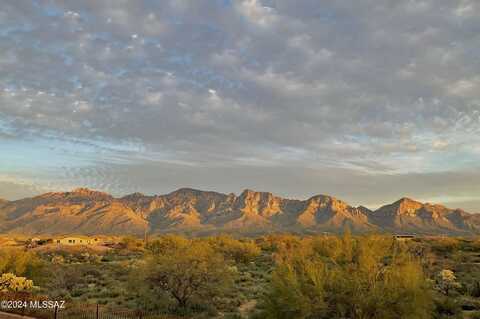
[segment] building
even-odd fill
[[[43,241],[39,238],[34,237],[29,239],[25,242],[26,248],[34,248],[41,244],[42,242]]]
[[[401,234],[397,234],[399,235],[394,235],[395,240],[401,241],[405,241],[414,239],[415,237],[415,235]]]
[[[100,239],[96,237],[78,236],[64,236],[66,237],[56,238],[52,241],[56,244],[67,245],[99,245],[102,243]]]

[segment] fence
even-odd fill
[[[14,313],[19,315],[32,317],[40,319],[174,319],[187,318],[164,313],[129,310],[123,310],[103,309],[99,306],[98,310],[81,309],[76,307],[74,308],[69,307],[65,309],[51,308],[53,309],[34,309],[30,308],[14,309],[7,309],[6,312]]]
[[[99,305],[82,305],[84,306],[76,305],[72,307],[67,306],[64,310],[57,307],[44,309],[36,308],[7,309],[3,309],[3,311],[36,318],[41,319],[186,319],[187,317],[182,317],[169,314],[162,312],[150,312],[137,310],[121,309],[114,309],[103,307]]]
[[[164,312],[155,312],[139,310],[135,310],[109,307],[97,304],[67,304],[62,308],[57,306],[49,307],[35,307],[35,303],[31,305],[30,301],[37,302],[47,301],[37,296],[33,299],[28,295],[15,293],[17,294],[0,294],[0,300],[14,300],[24,302],[23,306],[18,304],[6,308],[3,304],[1,311],[42,319],[187,319],[187,316],[182,316],[174,315]]]

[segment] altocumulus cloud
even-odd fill
[[[4,2],[0,16],[0,196],[15,198],[45,190],[89,186],[120,194],[132,191],[159,193],[183,186],[201,187],[227,192],[249,187],[271,190],[283,195],[305,197],[317,193],[328,193],[356,203],[376,205],[405,195],[448,203],[480,212],[480,191],[478,187],[480,150],[480,22],[480,5],[476,0],[375,1],[371,0],[347,1],[216,0],[194,1],[38,1]]]

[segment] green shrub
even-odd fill
[[[462,311],[461,307],[458,302],[457,302],[451,298],[443,298],[435,300],[434,306],[435,304],[434,313],[434,319],[459,319],[463,318]]]
[[[470,295],[473,297],[479,298],[480,296],[480,282],[479,280],[475,280],[477,281],[474,281],[471,287],[470,291]]]
[[[276,258],[277,262],[272,278],[269,291],[263,301],[264,317],[273,319],[304,318],[332,319],[337,318],[380,318],[384,319],[417,318],[430,318],[432,307],[430,289],[419,263],[408,254],[402,251],[386,238],[378,236],[353,238],[347,233],[343,238],[326,239],[318,241],[304,240],[301,248],[281,250]]]
[[[238,263],[245,263],[252,262],[256,257],[260,255],[261,249],[252,241],[240,241],[228,236],[217,236],[209,239],[209,243],[214,249],[222,254],[225,258],[230,259]]]

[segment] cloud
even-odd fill
[[[480,121],[478,12],[476,1],[371,1],[337,1],[320,5],[315,1],[206,1],[83,1],[27,1],[4,4],[0,19],[0,150],[11,150],[11,144],[2,141],[18,141],[17,154],[28,154],[32,147],[40,155],[70,168],[103,167],[114,161],[138,165],[145,159],[160,163],[181,163],[187,167],[230,167],[245,173],[251,166],[322,170],[326,167],[352,170],[359,174],[388,174],[426,174],[469,170],[478,159]],[[58,179],[49,160],[23,160],[29,168],[49,173],[52,179]],[[115,189],[114,183],[99,175],[86,182]],[[284,185],[284,193],[295,193],[295,187]],[[125,151],[125,145],[135,145],[136,151]],[[252,176],[252,184],[257,184],[261,174]],[[381,198],[386,191],[379,189],[376,197]],[[140,181],[127,189],[143,186]],[[164,187],[165,181],[157,180],[159,187]],[[50,142],[55,148],[47,149]]]
[[[471,79],[462,79],[450,84],[447,88],[450,94],[465,97],[478,97],[476,98],[480,97],[477,95],[480,90],[480,76],[477,76]]]
[[[45,189],[40,188],[30,185],[16,182],[0,181],[1,196],[0,198],[5,199],[13,200],[18,199],[35,196],[41,192],[45,191]]]

